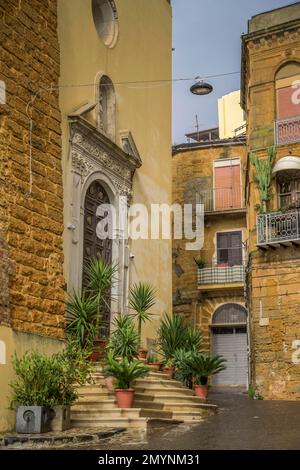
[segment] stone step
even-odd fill
[[[93,418],[75,419],[71,422],[73,427],[88,428],[97,428],[100,430],[104,427],[119,428],[117,427],[134,428],[146,428],[148,418],[139,417],[135,418],[121,417],[115,417],[113,418],[105,417],[103,418],[99,418],[95,419]]]
[[[176,419],[184,421],[190,421],[188,422],[195,421],[201,421],[204,419],[205,413],[203,413],[200,411],[173,411],[172,415],[173,419]]]
[[[146,388],[144,387],[139,387],[141,386],[134,387],[137,394],[151,395],[153,394],[157,396],[168,396],[169,394],[182,396],[195,396],[192,394],[194,394],[193,390],[188,389],[184,387],[168,387],[158,384]]]
[[[102,409],[93,408],[85,410],[72,410],[71,419],[78,419],[93,418],[93,419],[114,417],[121,417],[136,418],[141,416],[141,408],[133,408],[123,409],[114,407],[100,410]],[[165,410],[164,412],[168,414],[170,411]]]
[[[139,408],[146,409],[150,409],[163,410],[164,408],[164,403],[161,403],[148,400],[141,400],[137,399],[139,400],[134,400],[134,406]]]
[[[132,383],[132,387],[135,388],[151,388],[160,386],[163,388],[168,388],[173,387],[186,389],[182,383],[181,385],[181,382],[171,379],[166,379],[154,378],[150,378],[138,379]]]
[[[99,410],[112,408],[112,407],[116,405],[116,400],[113,398],[110,399],[102,400],[88,400],[90,401],[82,400],[78,400],[74,405],[73,404],[71,409],[78,410],[82,410],[94,408]]]
[[[205,403],[205,400],[201,398],[197,397],[193,395],[163,394],[154,394],[136,393],[135,395],[135,399],[139,401],[149,401],[162,403],[166,404],[171,402],[192,403]]]
[[[209,404],[202,402],[175,402],[169,401],[164,403],[163,409],[168,410],[173,410],[174,412],[181,411],[194,411],[201,410],[206,413],[206,412],[210,414],[216,412],[217,412],[217,407],[218,406]],[[140,406],[140,402],[136,402],[139,404],[136,406]]]
[[[173,418],[173,412],[171,411],[159,409],[147,408],[142,408],[140,414],[141,417],[146,417],[154,419],[167,419],[172,420]]]
[[[79,399],[79,401],[99,401],[106,400],[114,398],[114,393],[111,393],[111,394],[106,391],[102,391],[104,392],[85,392],[81,393],[78,395]]]
[[[166,374],[162,372],[156,372],[152,371],[148,373],[146,377],[157,378],[163,379],[170,380],[170,377]]]
[[[86,393],[99,393],[106,392],[107,394],[107,390],[106,387],[101,385],[90,384],[88,385],[80,386],[76,388],[76,390],[79,394]]]

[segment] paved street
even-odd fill
[[[274,401],[256,401],[249,399],[247,395],[238,390],[227,389],[220,392],[211,392],[211,401],[218,404],[220,408],[218,414],[209,418],[197,425],[162,426],[156,425],[145,435],[139,435],[136,431],[133,436],[125,433],[97,445],[80,446],[80,449],[125,449],[152,449],[177,450],[226,449],[285,449],[289,450],[300,449],[300,402]]]

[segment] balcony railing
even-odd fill
[[[300,209],[295,209],[284,212],[267,213],[257,216],[257,246],[265,246],[279,244],[287,244],[290,242],[296,242],[300,241]]]
[[[296,142],[300,142],[300,116],[296,116],[290,118],[275,120],[275,141],[276,145],[287,144]]]
[[[213,263],[211,263],[208,267],[206,263],[205,268],[198,268],[198,286],[205,285],[232,284],[239,284],[244,282],[245,276],[245,268],[243,264],[239,265],[229,266]]]
[[[237,187],[219,188],[213,188],[205,190],[199,192],[200,200],[199,202],[203,204],[205,212],[219,212],[237,210],[244,209],[245,205],[243,197],[243,192],[242,187],[238,186]]]

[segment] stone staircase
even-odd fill
[[[127,409],[118,409],[114,394],[108,391],[100,367],[93,374],[93,384],[84,386],[78,388],[79,399],[72,407],[71,412],[72,426],[77,427],[111,427],[140,428],[145,429],[150,420],[158,420],[170,423],[189,422],[194,422],[202,420],[204,416],[216,412],[217,406],[205,403],[203,399],[194,396],[193,391],[185,387],[178,381],[170,379],[166,374],[158,372],[150,372],[145,378],[136,380],[133,384],[135,391],[135,396],[133,408]]]

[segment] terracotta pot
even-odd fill
[[[150,363],[146,364],[151,368],[151,370],[155,371],[159,371],[161,367],[161,363],[159,362],[155,363]]]
[[[174,366],[170,367],[163,367],[163,372],[169,376],[171,378],[173,378],[174,370]]]
[[[205,385],[194,385],[194,391],[195,395],[201,398],[202,398],[206,399],[208,395],[208,386],[207,384]]]
[[[149,352],[145,349],[139,349],[139,353],[138,355],[139,359],[146,359],[147,355],[147,352]]]
[[[101,339],[98,339],[94,340],[93,345],[94,349],[90,356],[86,359],[89,361],[94,362],[99,362],[101,358],[105,355],[105,350],[107,343],[107,339],[105,338]]]
[[[133,401],[134,397],[134,389],[115,389],[116,398],[118,407],[121,408],[132,408]]]

